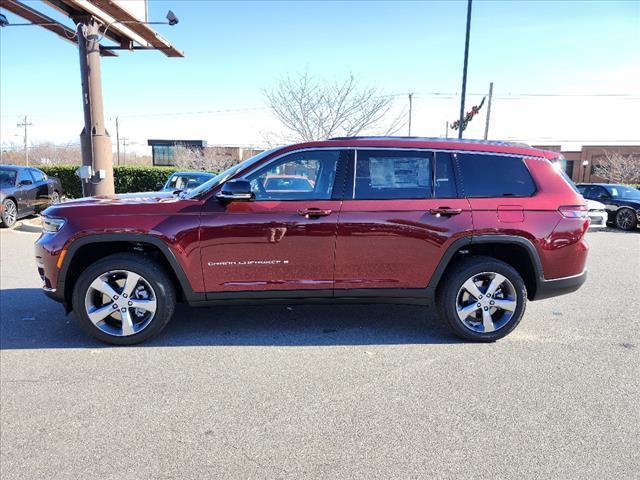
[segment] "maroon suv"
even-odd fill
[[[557,166],[558,154],[520,144],[416,138],[357,137],[299,144],[266,151],[237,165],[189,192],[132,194],[87,198],[52,206],[43,213],[44,230],[36,245],[36,258],[46,293],[76,312],[81,328],[100,340],[116,344],[134,344],[160,333],[172,316],[178,300],[197,306],[230,301],[307,301],[394,302],[436,305],[440,314],[456,335],[472,341],[494,341],[510,333],[522,319],[526,302],[576,291],[586,279],[587,246],[583,238],[589,223],[584,199]]]

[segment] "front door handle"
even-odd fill
[[[328,209],[310,208],[298,209],[298,214],[307,218],[312,218],[331,215],[332,210]]]
[[[449,216],[458,215],[462,213],[462,209],[460,208],[440,207],[436,207],[438,208],[433,208],[429,210],[430,213],[437,216]]]

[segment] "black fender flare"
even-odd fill
[[[433,273],[427,288],[435,292],[447,268],[450,264],[457,252],[465,246],[481,244],[493,244],[497,243],[508,244],[517,244],[525,249],[533,266],[535,275],[537,288],[539,288],[541,283],[544,282],[544,274],[542,265],[537,250],[531,241],[523,237],[508,235],[475,235],[457,239],[448,247]]]
[[[69,268],[77,251],[82,247],[94,243],[125,242],[134,244],[138,243],[149,244],[157,248],[165,258],[179,282],[181,288],[185,299],[189,302],[197,302],[205,299],[205,294],[193,291],[187,276],[168,244],[158,237],[150,234],[124,233],[105,233],[80,237],[73,241],[66,247],[67,251],[60,270],[56,290],[65,296],[65,284],[67,277]]]

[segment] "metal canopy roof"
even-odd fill
[[[101,45],[101,55],[106,56],[117,56],[113,49],[153,49],[162,51],[167,57],[184,57],[183,53],[159,34],[149,25],[144,23],[148,20],[135,14],[127,5],[127,0],[44,0],[42,1],[76,22],[87,17],[92,17],[104,24],[104,36],[118,44],[114,46]],[[38,24],[64,39],[73,43],[77,43],[76,32],[72,29],[18,0],[0,0],[1,7],[33,23]],[[129,1],[130,7],[133,2]]]

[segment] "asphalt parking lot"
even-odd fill
[[[181,308],[161,337],[138,347],[116,348],[99,344],[83,335],[62,308],[42,295],[31,249],[36,233],[1,231],[0,476],[3,480],[33,478],[193,479],[210,478],[619,478],[637,478],[640,461],[640,233],[608,230],[587,234],[591,247],[588,284],[572,295],[529,304],[523,322],[513,334],[495,344],[465,344],[452,337],[428,311],[414,306],[292,306]]]

